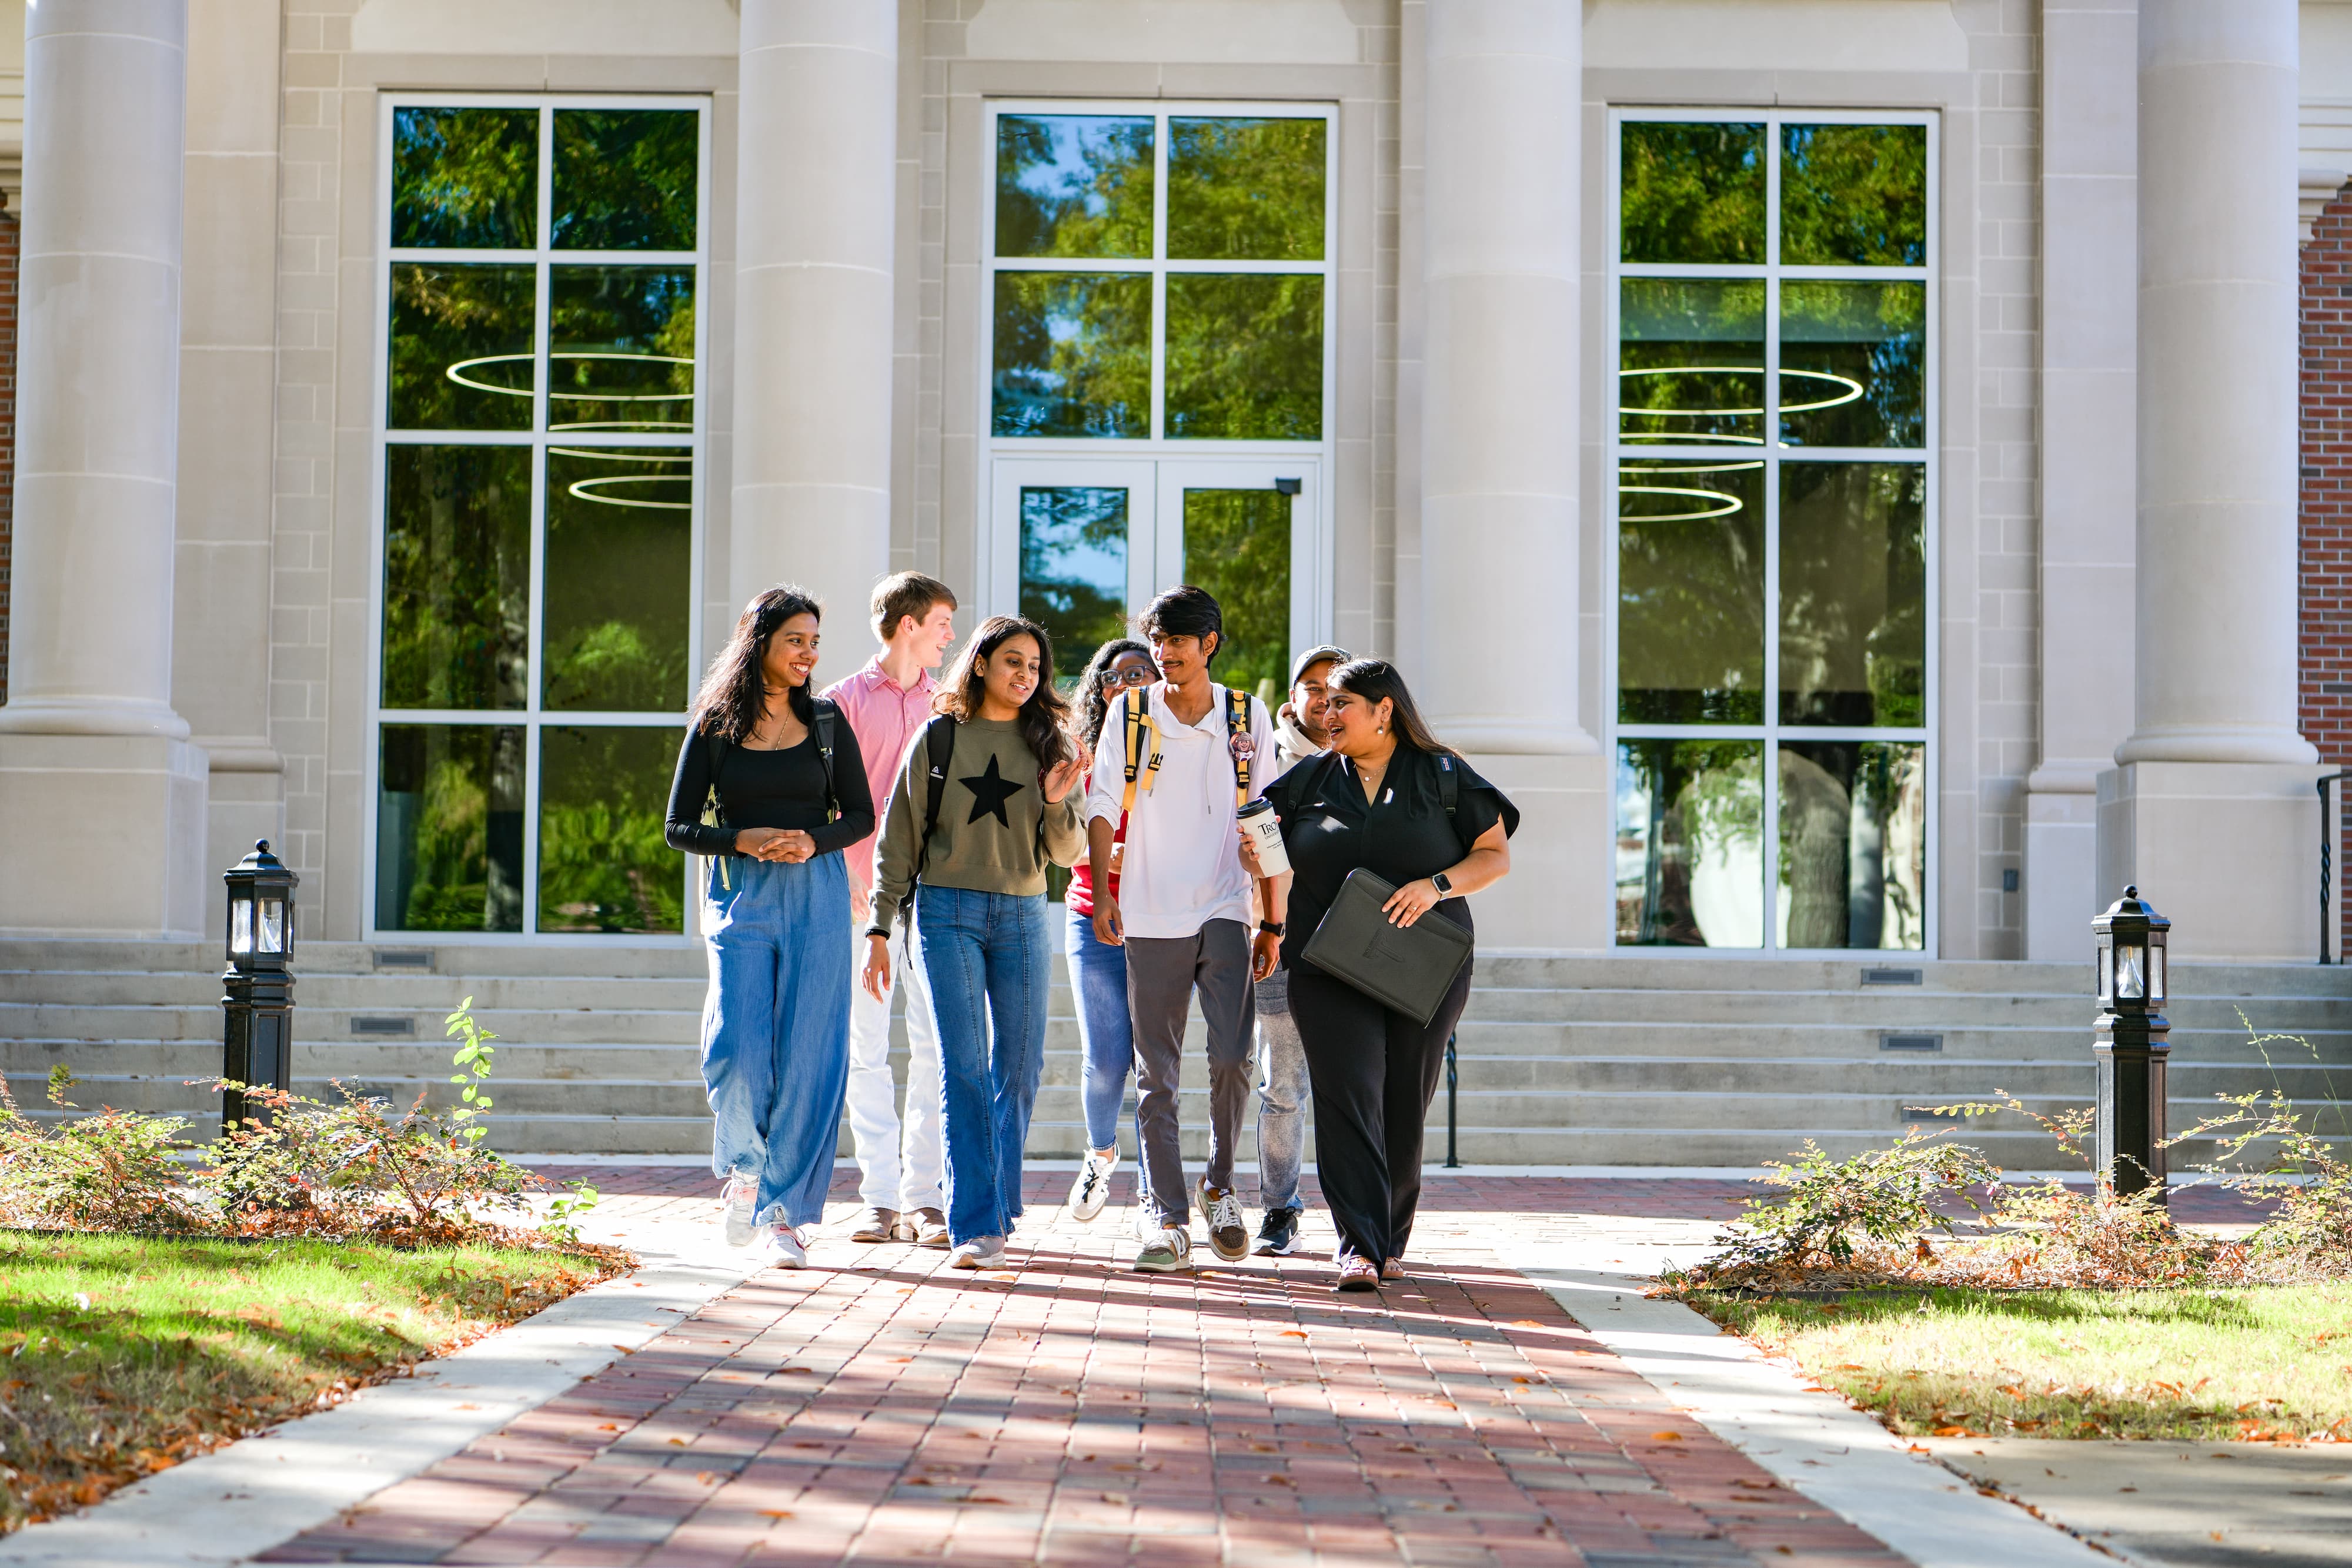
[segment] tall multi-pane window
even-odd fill
[[[379,632],[373,697],[373,854],[371,926],[380,932],[678,933],[682,928],[684,873],[661,840],[667,784],[692,673],[694,566],[703,422],[697,307],[702,257],[705,117],[699,99],[387,99],[383,110],[384,329],[381,364]]]
[[[1933,124],[1919,116],[1657,111],[1615,120],[1615,695],[1616,938],[1621,945],[1923,950],[1928,943],[1932,678]]]
[[[1327,436],[1333,111],[1318,105],[1003,104],[994,107],[986,294],[987,425],[1001,485],[992,490],[992,603],[1037,619],[1055,636],[1058,673],[1066,680],[1155,589],[1182,580],[1208,587],[1223,604],[1229,634],[1218,677],[1246,687],[1283,683],[1299,627],[1314,620],[1313,507]]]

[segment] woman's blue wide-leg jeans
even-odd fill
[[[720,1177],[739,1171],[759,1178],[755,1224],[799,1227],[819,1223],[833,1168],[847,1076],[851,973],[850,899],[843,855],[836,851],[796,864],[729,857],[725,862],[732,887],[721,886],[716,862],[707,871],[703,923],[712,977],[702,1021],[702,1071],[715,1121],[712,1169]]]
[[[942,1066],[950,1234],[956,1244],[980,1237],[1009,1235],[1022,1210],[1023,1151],[1042,1070],[1050,975],[1045,898],[920,885],[915,891],[916,948],[929,982]]]

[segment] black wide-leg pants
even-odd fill
[[[1466,1004],[1473,966],[1467,962],[1427,1026],[1304,963],[1291,969],[1291,1007],[1309,1070],[1319,1184],[1339,1231],[1340,1257],[1360,1256],[1377,1266],[1405,1254],[1420,1197],[1425,1117],[1442,1075],[1445,1043]]]

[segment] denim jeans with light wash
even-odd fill
[[[1257,1127],[1260,1204],[1266,1208],[1299,1208],[1298,1185],[1309,1090],[1308,1071],[1299,1033],[1289,1006],[1289,972],[1280,968],[1255,983],[1259,1112]]]
[[[916,889],[913,925],[919,960],[924,967],[941,1061],[950,1237],[953,1243],[1011,1233],[1022,1209],[1023,1151],[1041,1075],[1050,982],[1050,957],[1045,894],[1017,895],[919,884]]]
[[[843,855],[837,851],[795,864],[730,856],[707,868],[702,921],[712,976],[702,1019],[702,1072],[714,1119],[713,1174],[748,1173],[759,1181],[754,1223],[806,1226],[820,1222],[834,1163],[847,1072],[850,976],[849,896]],[[732,886],[722,885],[718,870],[723,863]]]
[[[1095,934],[1091,915],[1068,910],[1066,945],[1083,1050],[1082,1102],[1090,1150],[1115,1148],[1119,1115],[1134,1061],[1131,1016],[1128,999],[1125,948],[1099,942]]]

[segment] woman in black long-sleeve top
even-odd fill
[[[701,918],[712,974],[702,1021],[702,1068],[714,1119],[713,1173],[725,1179],[723,1225],[729,1245],[759,1243],[771,1262],[804,1266],[806,1229],[821,1219],[847,1079],[851,899],[842,851],[874,831],[875,812],[854,730],[829,702],[814,698],[810,678],[817,661],[819,606],[806,592],[786,585],[763,592],[748,606],[697,696],[673,782],[665,834],[671,847],[706,857]]]
[[[1473,966],[1467,962],[1427,1025],[1297,958],[1351,871],[1365,867],[1398,889],[1383,908],[1399,927],[1434,916],[1474,929],[1465,895],[1491,884],[1509,871],[1508,836],[1517,826],[1517,808],[1430,734],[1396,670],[1382,660],[1360,660],[1342,665],[1328,677],[1328,753],[1299,763],[1264,791],[1276,810],[1292,870],[1276,927],[1312,1086],[1319,1182],[1339,1232],[1339,1291],[1366,1290],[1405,1275],[1402,1262],[1420,1195],[1423,1129],[1450,1037],[1466,1001]],[[1450,813],[1441,776],[1449,766],[1457,782]]]

